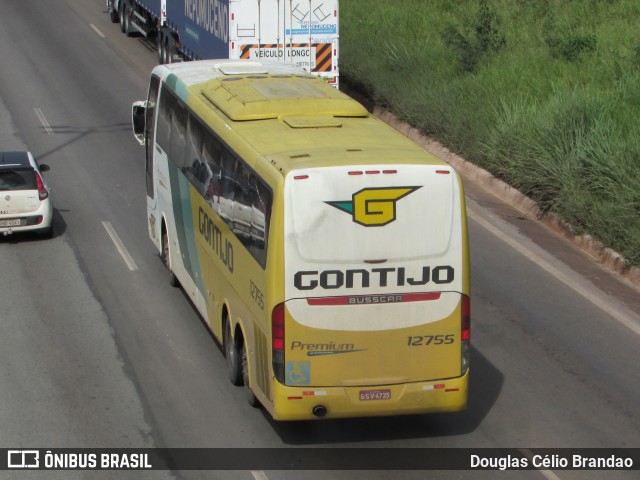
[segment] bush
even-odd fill
[[[579,33],[571,33],[563,37],[550,37],[545,40],[551,51],[554,56],[563,58],[568,61],[575,61],[584,52],[593,52],[596,50],[597,42],[596,38],[593,34]]]
[[[458,59],[458,64],[461,71],[467,73],[475,72],[484,54],[490,52],[496,52],[504,48],[507,38],[496,28],[500,21],[499,17],[495,11],[491,10],[486,0],[480,0],[479,7],[471,28],[462,26],[449,25],[445,28],[442,38],[444,43]]]
[[[341,81],[354,84],[402,118],[462,156],[501,177],[538,201],[543,209],[558,213],[580,232],[587,232],[624,255],[632,265],[640,266],[640,79],[640,3],[634,0],[539,0],[429,0],[350,0],[341,3]]]

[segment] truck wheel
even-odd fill
[[[126,15],[126,3],[127,2],[123,1],[120,4],[119,11],[119,15],[120,29],[122,33],[126,33],[125,17]]]
[[[119,16],[113,5],[113,0],[107,0],[107,9],[109,13],[110,17],[110,19],[113,23],[117,23],[119,20]]]
[[[261,405],[259,401],[251,389],[249,382],[249,376],[247,350],[246,345],[243,343],[241,347],[242,367],[242,374],[245,387],[245,396],[250,406],[257,408]]]
[[[172,63],[172,59],[171,48],[170,43],[168,37],[165,37],[164,39],[162,52],[163,58],[163,59],[162,63],[166,65],[170,64]]]
[[[164,36],[162,33],[162,31],[158,31],[157,36],[157,45],[158,63],[160,64],[164,64]]]
[[[124,9],[125,13],[125,17],[124,21],[125,27],[125,32],[124,32],[127,37],[129,37],[133,36],[135,32],[132,30],[131,25],[131,15],[130,8],[125,7]]]
[[[225,318],[223,327],[224,329],[224,349],[228,367],[229,379],[234,385],[238,386],[243,384],[242,358],[235,346],[234,340],[231,335],[231,330],[229,321]]]

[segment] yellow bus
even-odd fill
[[[147,100],[133,103],[133,133],[146,150],[148,233],[165,264],[172,284],[182,286],[225,351],[231,382],[244,386],[250,404],[263,406],[276,421],[460,411],[467,407],[470,348],[470,286],[466,212],[462,184],[456,171],[371,115],[363,106],[318,78],[290,65],[246,61],[212,60],[157,66],[152,72]]]

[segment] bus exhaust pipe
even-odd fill
[[[314,407],[313,406],[312,413],[315,417],[322,418],[326,416],[328,412],[327,408],[322,405],[318,405]]]

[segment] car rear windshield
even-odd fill
[[[37,189],[37,185],[35,173],[32,169],[9,169],[11,170],[0,169],[0,191],[33,190]]]

